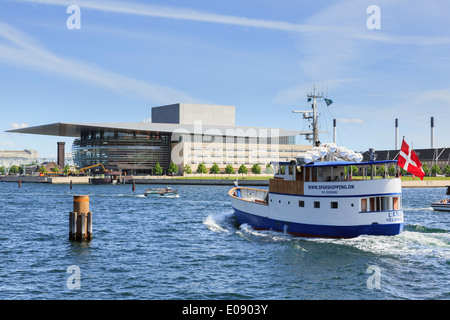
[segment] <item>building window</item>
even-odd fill
[[[305,206],[305,202],[301,200],[299,202],[299,207],[304,207]]]
[[[331,208],[334,209],[338,209],[338,202],[331,202]]]
[[[314,208],[320,208],[320,202],[318,201],[314,201]]]

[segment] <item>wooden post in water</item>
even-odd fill
[[[21,181],[19,178],[18,183],[18,188],[21,188]]]
[[[133,179],[132,189],[133,193],[135,190],[135,182]]]
[[[69,212],[69,240],[76,241],[88,241],[92,240],[92,213],[89,209],[89,196],[85,195],[74,195],[73,198],[73,212]]]

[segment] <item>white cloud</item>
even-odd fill
[[[11,123],[10,126],[11,128],[9,129],[16,129],[25,128],[29,127],[29,124],[25,123],[17,124],[19,123]]]
[[[68,78],[80,80],[115,91],[124,96],[132,96],[137,95],[154,102],[165,103],[176,101],[183,101],[194,102],[198,100],[181,91],[168,87],[146,82],[104,70],[98,67],[79,60],[61,57],[43,47],[32,38],[9,25],[0,21],[0,38],[4,38],[10,41],[14,46],[0,45],[0,62],[12,64],[18,67],[69,77]]]
[[[371,1],[364,1],[346,0],[334,3],[310,18],[303,24],[277,20],[261,19],[219,14],[177,7],[162,6],[121,1],[77,0],[77,5],[83,10],[84,8],[94,10],[124,14],[170,19],[183,20],[248,27],[269,29],[287,32],[299,33],[320,38],[316,33],[326,33],[332,37],[337,36],[357,40],[366,40],[374,42],[390,43],[414,45],[438,45],[450,43],[450,36],[414,36],[394,35],[385,33],[383,29],[379,32],[367,32],[365,21],[369,16],[366,12],[367,7],[371,4]],[[396,4],[404,11],[413,8],[417,5],[424,6],[423,1],[416,1],[408,6],[404,0],[378,0],[377,4],[382,8],[382,16],[385,8]],[[68,6],[73,4],[74,0],[18,0],[16,1],[51,5]],[[425,10],[429,10],[429,5],[427,1]],[[310,48],[317,53],[317,48]],[[410,17],[405,13],[406,18]]]
[[[152,120],[151,116],[150,118],[142,119],[142,123],[152,123],[151,119]]]

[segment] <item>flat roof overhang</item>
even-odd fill
[[[313,133],[309,131],[289,130],[277,128],[241,127],[213,126],[189,125],[154,123],[54,123],[45,125],[9,130],[5,131],[12,133],[20,133],[42,135],[47,135],[79,138],[82,132],[92,130],[101,130],[105,131],[110,130],[134,132],[158,132],[186,134],[189,133],[193,134],[216,135],[246,137],[259,137],[265,133],[268,135],[265,137],[272,137],[278,130],[278,136],[281,137],[311,134]]]

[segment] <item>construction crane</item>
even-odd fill
[[[82,167],[84,168],[78,169],[83,173],[87,172],[85,171],[88,170],[95,167],[100,166],[101,166],[106,173],[107,170],[105,168],[102,163],[97,164],[86,167]]]

